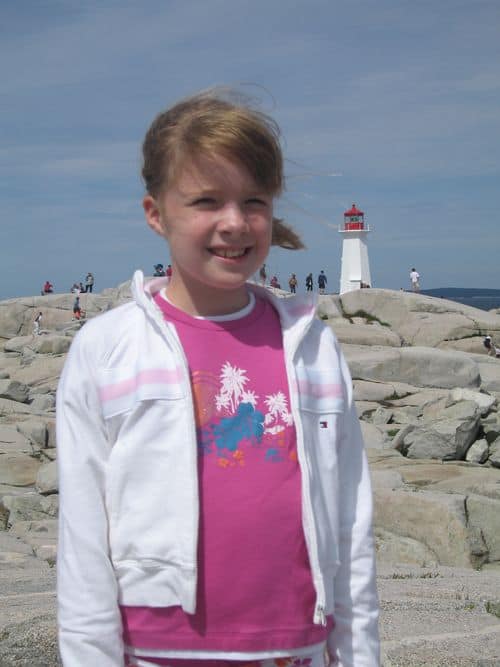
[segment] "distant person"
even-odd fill
[[[418,272],[417,272],[415,268],[412,268],[410,274],[410,278],[412,290],[414,292],[420,292],[420,276]]]
[[[260,269],[259,272],[259,278],[261,285],[265,286],[267,277],[266,264],[263,264]]]
[[[169,263],[165,272],[165,275],[168,279],[170,281],[172,277],[173,269],[172,271],[172,267]]]
[[[483,344],[487,351],[488,356],[495,356],[496,358],[500,358],[500,349],[494,343],[490,335],[486,335],[483,340]]]
[[[44,295],[53,293],[53,285],[47,280],[44,284],[43,288],[42,289],[42,294]]]
[[[81,316],[80,296],[78,294],[75,299],[73,306],[73,311],[74,319],[79,320],[80,320]]]
[[[313,274],[311,273],[309,273],[306,277],[305,284],[307,293],[308,292],[312,292],[313,290]]]
[[[163,266],[164,265],[160,263],[155,265],[154,266],[154,270],[153,277],[164,277],[165,275],[165,271]]]
[[[79,289],[80,293],[85,293],[86,291],[86,289],[82,282],[80,282],[79,285]]]
[[[94,284],[94,278],[93,274],[89,272],[86,277],[85,282],[85,292],[92,293]]]
[[[291,276],[288,281],[291,294],[292,293],[296,293],[297,280],[296,275],[297,274],[292,273]]]
[[[276,275],[275,275],[271,278],[270,285],[272,287],[278,289],[281,287],[278,279]]]
[[[40,335],[41,331],[42,314],[41,310],[37,315],[34,320],[33,335]]]
[[[319,292],[321,294],[325,294],[325,290],[327,283],[327,278],[324,272],[324,270],[321,270],[317,280],[318,284]]]
[[[70,291],[74,294],[79,294],[81,290],[79,284],[75,282],[72,286]]]

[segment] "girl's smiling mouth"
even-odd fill
[[[227,259],[236,259],[246,255],[250,250],[249,246],[245,248],[209,248],[209,252],[210,252],[216,256]]]

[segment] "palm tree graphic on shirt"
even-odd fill
[[[260,444],[265,433],[272,437],[293,424],[293,419],[288,409],[287,399],[284,393],[280,391],[266,396],[264,403],[267,409],[266,414],[257,408],[259,396],[255,391],[247,387],[249,380],[246,370],[233,365],[226,361],[222,366],[219,377],[220,383],[220,391],[215,397],[215,405],[217,412],[222,414],[221,419],[210,427],[210,433],[205,432],[202,436],[202,441],[206,441],[207,435],[214,442],[219,456],[225,456],[224,452],[233,453],[237,451],[239,445],[245,440],[253,444]],[[212,449],[204,443],[202,449],[209,454]],[[271,450],[266,453],[266,460],[277,460],[276,457],[267,455]]]
[[[268,395],[265,400],[265,403],[268,408],[268,411],[265,415],[266,432],[273,433],[277,433],[293,423],[293,419],[291,414],[288,410],[287,400],[285,395],[280,390],[277,393]]]

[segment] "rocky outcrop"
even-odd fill
[[[0,302],[0,338],[9,339],[32,334],[34,317],[41,310],[43,314],[42,331],[57,331],[64,330],[71,323],[73,302],[74,304],[75,294],[51,294],[42,296],[14,298]],[[100,294],[89,293],[80,295],[81,308],[85,311],[87,317],[92,317],[130,299],[130,280],[115,288],[106,289]]]
[[[375,490],[375,524],[379,562],[391,563],[456,565],[469,568],[500,561],[500,419],[497,408],[500,395],[500,361],[484,355],[480,343],[482,334],[500,332],[500,316],[439,299],[400,292],[369,289],[334,297],[321,297],[317,314],[332,328],[342,344],[353,378],[354,392],[370,462]],[[36,554],[51,563],[55,556],[55,527],[57,519],[57,489],[55,428],[55,392],[64,361],[74,335],[83,322],[72,321],[73,295],[53,295],[44,297],[13,299],[0,303],[0,336],[5,339],[0,357],[0,525],[32,547]],[[128,282],[119,287],[83,297],[87,318],[130,299]],[[44,307],[44,334],[31,336],[31,323],[35,312]]]
[[[464,353],[447,351],[424,347],[416,347],[392,348],[376,346],[353,346],[348,344],[343,346],[344,352],[354,379],[367,380],[377,382],[402,382],[417,387],[428,387],[452,389],[456,387],[473,388],[480,388],[481,382],[479,366]]]
[[[435,347],[445,342],[455,341],[482,336],[487,333],[493,336],[500,336],[500,318],[495,314],[443,299],[418,294],[379,289],[353,291],[342,295],[339,300],[345,317],[362,316],[372,321],[384,322],[409,345]]]

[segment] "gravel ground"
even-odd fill
[[[500,618],[486,610],[488,606],[500,615],[500,569],[488,569],[479,571],[440,567],[429,570],[425,569],[379,565],[378,583],[381,606],[381,619],[380,626],[383,654],[382,667],[500,667]],[[57,657],[55,613],[55,570],[46,563],[32,556],[29,547],[4,532],[0,537],[0,593],[2,601],[0,608],[0,667],[56,667],[60,664]]]
[[[378,585],[381,604],[381,619],[380,628],[383,650],[383,667],[500,667],[500,619],[493,613],[487,612],[488,608],[500,615],[500,569],[473,570],[441,567],[432,569],[408,568],[378,565]]]

